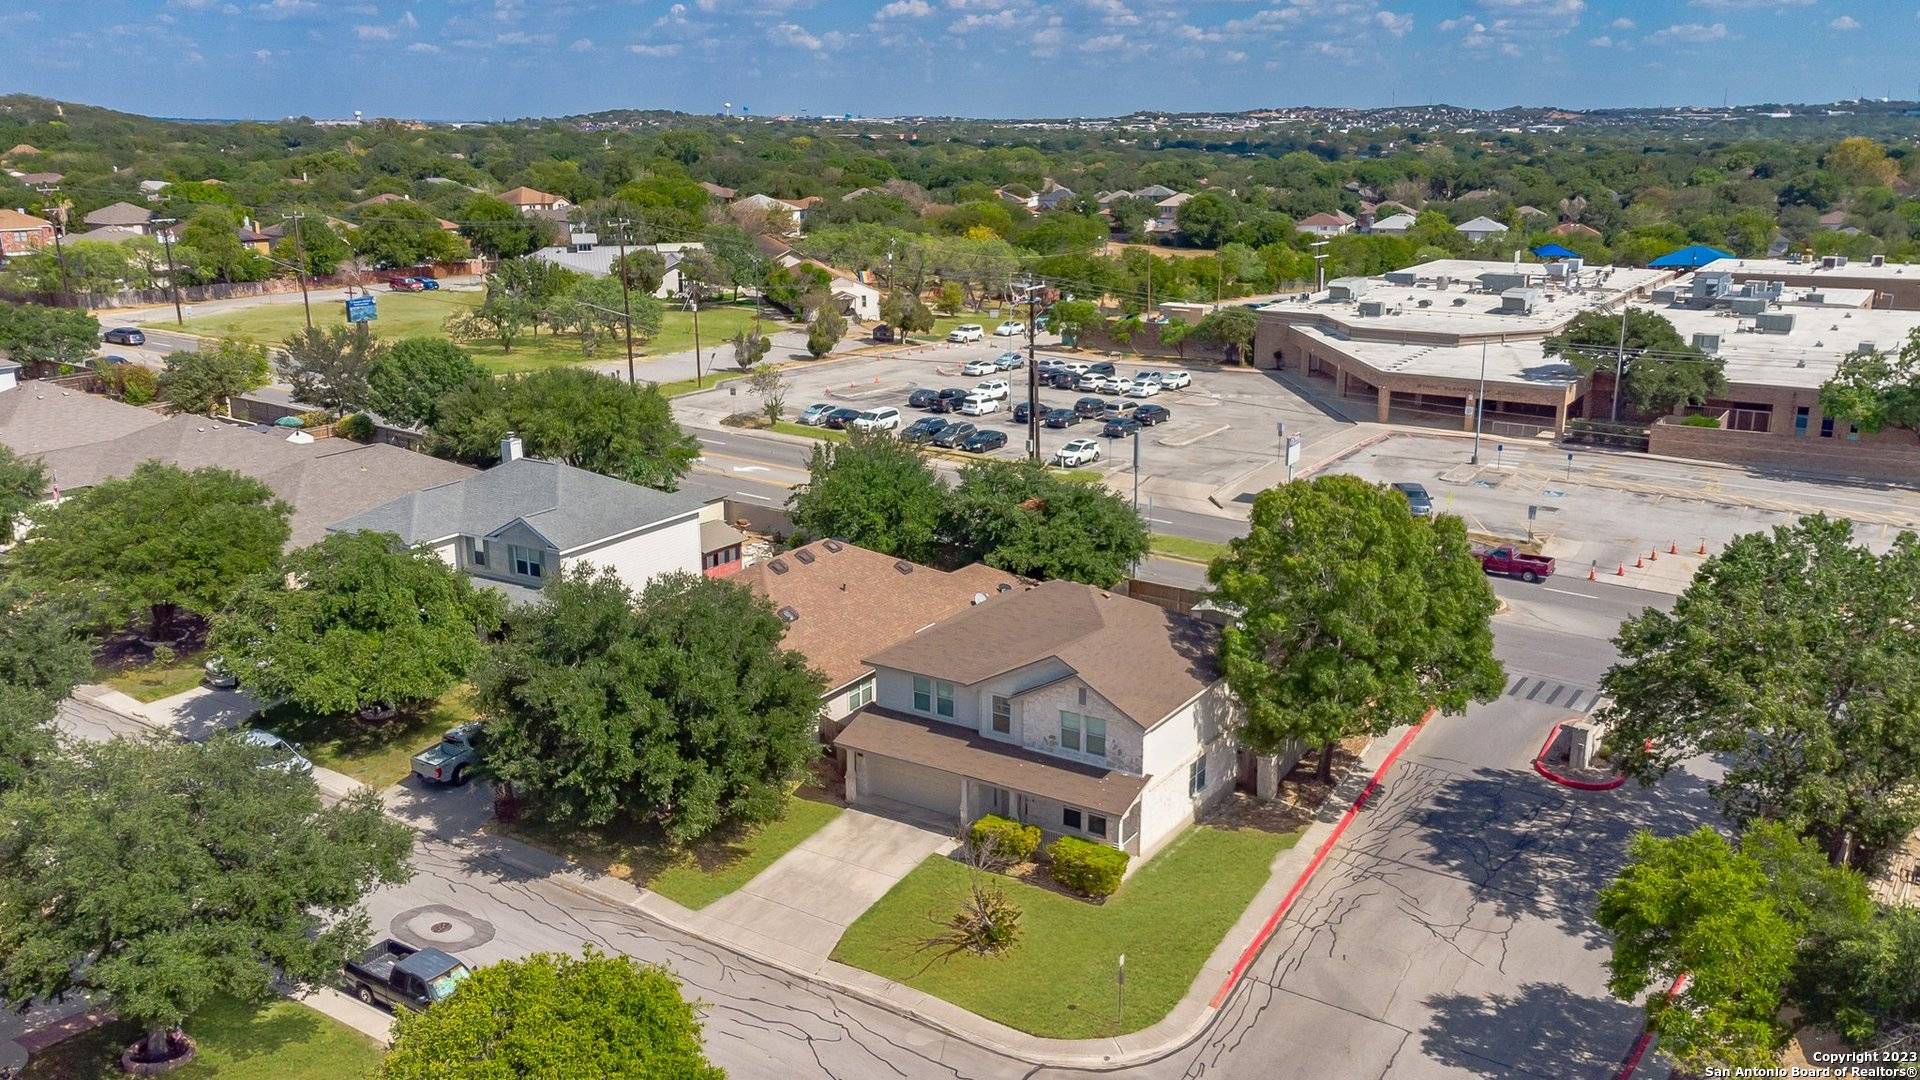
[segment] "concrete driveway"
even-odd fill
[[[848,926],[927,856],[946,853],[956,846],[954,838],[911,824],[849,808],[737,890],[705,908],[702,914],[765,942],[774,952],[791,955],[795,950],[818,960],[827,957]]]

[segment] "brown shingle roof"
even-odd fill
[[[548,204],[558,202],[560,197],[521,185],[507,191],[501,196],[504,201],[517,206]]]
[[[118,437],[165,422],[162,414],[117,402],[107,398],[35,380],[22,382],[13,390],[0,392],[0,444],[22,455],[37,455],[91,442]]]
[[[1202,621],[1167,611],[1155,605],[1072,582],[1051,581],[953,617],[866,659],[874,666],[895,668],[969,685],[1050,657],[1058,658],[1106,700],[1145,728],[1154,727],[1221,677],[1217,664],[1217,630]]]
[[[12,209],[0,208],[0,231],[36,230],[50,228],[52,223],[42,218]]]
[[[904,561],[840,541],[817,541],[745,569],[735,579],[771,601],[776,608],[791,608],[799,617],[787,625],[783,643],[826,674],[829,688],[838,688],[864,675],[869,669],[863,658],[898,642],[920,629],[970,607],[976,595],[1001,598],[983,607],[994,607],[1006,601],[999,586],[1019,589],[1019,579],[978,563],[950,573]],[[895,564],[909,567],[904,574]]]
[[[835,746],[905,761],[1100,812],[1115,818],[1124,817],[1151,779],[1071,762],[985,738],[974,730],[870,705],[855,714],[834,740]]]

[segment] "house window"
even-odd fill
[[[1070,808],[1062,808],[1062,821],[1063,827],[1077,831],[1082,828],[1082,814],[1078,809]]]
[[[875,696],[875,684],[871,678],[854,687],[848,698],[849,707],[853,709],[859,709],[871,703]]]
[[[1086,817],[1086,831],[1090,834],[1104,838],[1107,836],[1108,826],[1107,820],[1104,816],[1090,813]]]
[[[992,730],[997,733],[1010,733],[1011,708],[1009,698],[996,695],[992,697]]]
[[[954,716],[954,688],[952,683],[917,675],[914,678],[914,707],[916,711],[950,717]]]
[[[1810,407],[1806,406],[1796,407],[1794,426],[1794,434],[1802,438],[1808,434],[1810,415]]]
[[[1094,757],[1105,758],[1107,754],[1106,739],[1106,721],[1100,718],[1062,711],[1060,745],[1062,749],[1081,752]]]
[[[541,553],[536,550],[510,545],[509,551],[514,573],[524,577],[540,578],[543,573],[543,561]]]
[[[1189,771],[1189,796],[1199,795],[1207,788],[1207,767],[1206,758],[1204,753],[1190,764]]]
[[[1832,438],[1834,433],[1835,421],[1832,416],[1823,416],[1820,429],[1820,437],[1825,438]]]
[[[484,540],[474,539],[471,546],[471,564],[483,567],[487,565],[486,549]]]
[[[1076,751],[1081,750],[1081,715],[1063,711],[1060,715],[1060,744],[1062,749]]]
[[[1106,746],[1106,720],[1094,717],[1085,717],[1083,721],[1084,731],[1085,753],[1091,756],[1105,758],[1107,753]]]

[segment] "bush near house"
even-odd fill
[[[1119,888],[1129,861],[1129,855],[1122,850],[1073,837],[1060,837],[1048,849],[1052,877],[1063,887],[1092,898],[1104,898],[1110,896]]]
[[[1039,848],[1042,835],[1038,825],[1027,825],[996,815],[989,814],[978,819],[969,829],[969,840],[975,849],[1009,865],[1030,861]]]

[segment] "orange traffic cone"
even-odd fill
[[[1636,556],[1636,568],[1642,568],[1645,566],[1643,557]]]
[[[1677,542],[1670,542],[1670,548],[1669,555],[1678,555]]]
[[[1649,561],[1657,561],[1657,548],[1650,550],[1648,557],[1647,557]]]
[[[1703,556],[1707,554],[1707,546],[1703,538],[1696,553]]]
[[[1590,568],[1588,580],[1593,581],[1597,580],[1597,567],[1590,565]]]
[[[1616,576],[1624,576],[1624,564],[1619,564],[1616,572]]]

